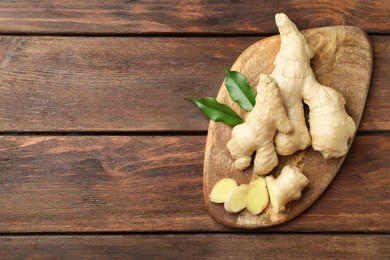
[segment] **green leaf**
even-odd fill
[[[216,122],[223,122],[223,123],[228,125],[233,126],[243,123],[244,121],[235,111],[225,104],[220,103],[215,100],[217,99],[211,98],[203,98],[199,99],[195,98],[186,98],[186,100],[189,100],[195,102],[196,104],[207,117],[212,120]]]
[[[230,71],[226,66],[225,69],[226,77],[225,84],[231,98],[236,102],[244,109],[248,111],[251,111],[255,105],[256,94],[252,88],[248,83],[244,75],[239,72],[234,71]]]

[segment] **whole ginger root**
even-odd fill
[[[294,24],[289,19],[285,14],[276,14],[275,18],[281,37],[281,45],[280,50],[274,62],[275,68],[271,75],[278,82],[286,111],[289,119],[294,127],[294,134],[278,133],[275,138],[275,143],[278,154],[283,155],[288,155],[293,153],[298,150],[304,150],[310,143],[310,136],[313,149],[321,152],[325,158],[336,158],[345,155],[348,149],[348,141],[354,134],[356,127],[354,121],[347,113],[344,106],[345,101],[342,95],[338,92],[328,87],[318,83],[310,66],[310,61],[314,55],[314,51]],[[305,124],[302,100],[309,106],[310,111],[309,115],[310,135]]]
[[[273,142],[275,134],[278,131],[287,134],[291,134],[294,129],[287,117],[282,101],[276,81],[271,77],[267,75],[260,75],[260,79],[257,88],[256,105],[246,118],[245,123],[235,126],[232,132],[232,137],[226,146],[235,160],[235,167],[241,170],[246,169],[250,164],[252,159],[252,155],[256,150],[256,155],[254,161],[254,173],[261,175],[269,173],[278,163],[278,159]]]
[[[314,50],[307,44],[305,39],[299,32],[293,23],[283,14],[276,14],[275,19],[280,32],[281,42],[280,50],[274,61],[275,66],[271,76],[278,82],[284,105],[286,109],[287,115],[294,127],[294,131],[292,134],[278,133],[275,138],[275,144],[278,155],[289,155],[299,150],[303,150],[311,144],[311,138],[309,132],[306,126],[302,98],[302,91],[305,79],[311,69],[310,64],[303,61],[310,60],[314,55]]]

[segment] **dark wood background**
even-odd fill
[[[0,258],[15,259],[114,258],[158,259],[163,258],[184,259],[221,257],[225,259],[269,258],[282,259],[301,258],[384,259],[390,257],[390,31],[390,4],[388,0],[366,1],[360,0],[334,1],[326,0],[313,3],[307,0],[273,1],[261,0],[185,1],[151,0],[117,1],[48,1],[0,1]],[[296,219],[281,226],[248,232],[226,228],[214,222],[208,215],[203,202],[202,180],[203,160],[208,122],[194,105],[182,99],[188,97],[215,96],[224,78],[223,66],[230,66],[242,51],[255,41],[276,33],[273,15],[283,11],[302,29],[332,25],[351,25],[360,27],[369,34],[374,49],[374,65],[371,86],[361,125],[348,157],[332,184],[316,203]]]

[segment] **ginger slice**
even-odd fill
[[[215,184],[209,196],[210,201],[214,202],[215,203],[224,203],[228,193],[238,186],[237,182],[233,179],[229,178],[223,178]]]
[[[265,180],[263,177],[259,177],[254,181],[250,183],[250,186],[248,192],[246,196],[246,207],[252,214],[257,215],[261,213],[267,206],[269,201],[268,193]]]
[[[241,184],[241,185],[235,188],[228,194],[224,203],[224,207],[227,212],[230,213],[236,213],[242,211],[246,206],[246,196],[249,189],[249,185],[245,184]]]

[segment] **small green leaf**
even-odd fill
[[[217,99],[211,98],[203,98],[199,99],[195,98],[188,98],[185,100],[189,100],[195,102],[196,104],[207,117],[212,120],[216,122],[222,122],[228,125],[233,126],[243,123],[244,121],[235,111],[225,104],[220,103],[215,100]]]
[[[229,93],[230,97],[236,102],[244,109],[248,111],[252,110],[255,104],[256,94],[252,88],[248,83],[244,75],[239,72],[234,71],[230,71],[226,66],[225,68],[226,77],[225,84]]]

